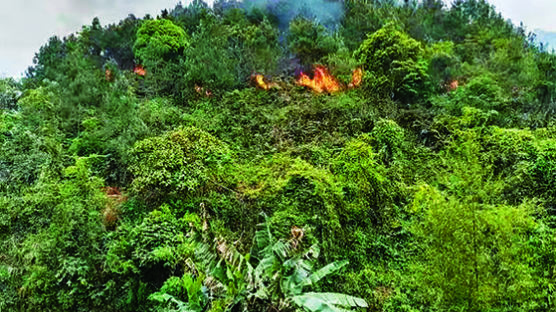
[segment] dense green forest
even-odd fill
[[[67,38],[52,37],[37,53],[24,79],[0,79],[0,311],[556,311],[556,55],[535,41],[535,35],[507,21],[485,0],[455,0],[450,6],[439,0],[406,1],[386,0],[273,0],[217,1],[211,6],[197,0],[139,19],[131,15],[116,24],[101,25],[102,16]]]

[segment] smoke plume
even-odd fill
[[[315,20],[329,28],[335,28],[339,23],[344,11],[343,0],[244,0],[243,3],[246,9],[251,9],[256,8],[268,11],[278,19],[279,23],[279,27],[283,29],[287,27],[293,18],[300,16],[310,19]]]

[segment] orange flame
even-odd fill
[[[325,66],[317,65],[314,71],[314,76],[312,80],[306,73],[301,72],[300,76],[297,81],[297,84],[303,86],[307,87],[318,93],[328,92],[329,93],[334,93],[340,91],[341,87],[337,80],[331,75],[329,73]]]
[[[113,75],[111,70],[110,69],[106,69],[105,72],[105,79],[108,81],[112,81],[113,79]]]
[[[146,75],[146,71],[142,65],[136,65],[134,68],[134,73],[140,76],[144,76]]]
[[[269,88],[268,84],[264,81],[264,76],[260,74],[256,74],[254,77],[255,82],[257,86],[258,87],[265,90],[268,90]]]
[[[252,77],[253,82],[255,83],[256,87],[260,88],[264,90],[268,90],[274,87],[277,87],[277,84],[272,82],[268,83],[270,82],[265,81],[265,77],[263,75],[259,74],[254,74]]]
[[[459,81],[457,80],[453,80],[446,84],[446,88],[448,92],[454,91],[458,89],[459,87]]]
[[[348,86],[350,88],[355,88],[360,86],[362,82],[363,75],[363,71],[362,68],[356,68],[353,72],[352,76],[352,80]]]
[[[213,95],[211,90],[207,88],[206,89],[203,87],[197,84],[195,84],[194,88],[197,93],[202,96],[208,97],[212,97],[212,95]]]

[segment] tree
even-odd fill
[[[0,109],[9,110],[17,108],[17,101],[22,94],[21,89],[21,85],[12,78],[6,79],[0,79]]]
[[[312,65],[328,54],[336,52],[340,46],[338,38],[333,37],[323,25],[305,18],[297,18],[290,23],[288,35],[288,45],[291,51],[299,58],[302,65]]]
[[[194,94],[196,87],[204,88],[205,96],[207,90],[216,94],[239,86],[247,77],[240,74],[245,72],[239,67],[240,59],[245,56],[239,55],[242,51],[232,44],[231,29],[215,16],[209,15],[201,21],[200,26],[192,36],[190,47],[184,52],[184,60],[182,65],[184,70],[183,83],[181,93],[185,95]]]
[[[413,211],[421,213],[422,218],[416,219],[413,230],[421,243],[421,267],[417,266],[417,278],[421,296],[432,309],[444,310],[448,309],[472,311],[483,311],[502,306],[520,307],[532,304],[532,294],[535,288],[534,272],[526,262],[531,257],[527,234],[538,226],[532,216],[535,208],[532,203],[525,201],[517,206],[501,204],[495,199],[501,188],[503,181],[490,178],[489,168],[484,168],[478,159],[478,145],[474,138],[476,132],[468,131],[452,142],[449,148],[452,152],[445,161],[450,163],[451,174],[444,173],[439,179],[439,187],[422,185],[416,193],[412,206]]]
[[[188,39],[184,30],[169,20],[165,19],[159,20],[148,20],[143,22],[137,31],[137,37],[133,49],[136,57],[147,66],[161,59],[168,60],[181,54],[188,44]]]
[[[406,34],[397,29],[394,24],[388,24],[376,32],[370,35],[361,45],[355,54],[358,59],[368,73],[366,76],[368,82],[373,91],[401,101],[408,101],[418,96],[422,96],[427,93],[427,82],[428,76],[427,72],[428,64],[423,58],[423,50],[420,43]]]

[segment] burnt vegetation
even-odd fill
[[[502,18],[491,5],[481,0],[458,0],[448,7],[441,1],[332,1],[216,1],[212,7],[198,0],[139,19],[131,15],[116,24],[103,26],[98,18],[67,38],[52,37],[38,52],[24,79],[0,79],[0,311],[554,311],[556,299],[556,56],[535,41],[534,35]]]

